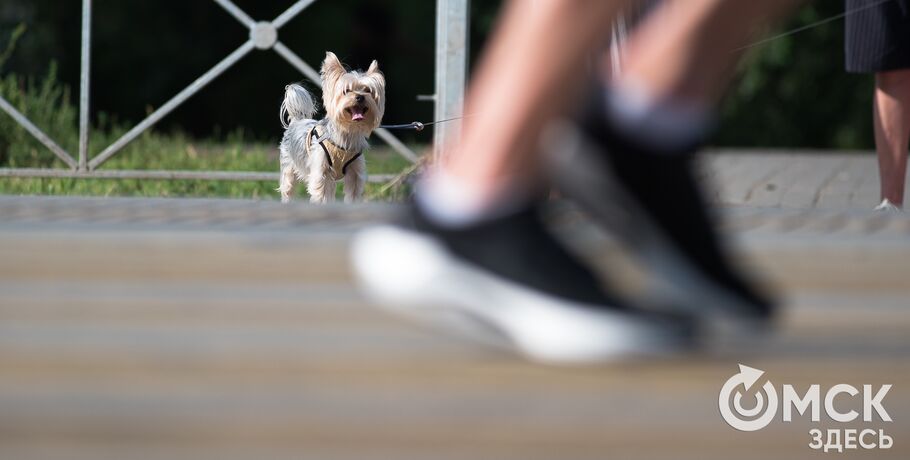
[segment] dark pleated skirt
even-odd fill
[[[845,64],[847,72],[867,73],[910,68],[910,0],[846,0],[846,10],[848,14],[845,20]]]

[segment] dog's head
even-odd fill
[[[380,125],[385,110],[385,77],[379,69],[378,63],[374,60],[366,72],[356,71],[347,71],[335,54],[328,51],[321,70],[323,85],[323,102],[328,117],[339,129],[349,132],[359,132],[367,135]]]

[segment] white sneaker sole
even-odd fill
[[[490,326],[485,331],[497,330],[508,339],[508,344],[527,357],[540,362],[567,364],[613,361],[627,358],[667,356],[687,350],[691,335],[682,324],[664,323],[623,312],[591,308],[546,295],[475,268],[454,258],[439,243],[421,234],[389,225],[365,230],[355,237],[351,250],[352,261],[355,272],[366,293],[386,308],[405,315],[430,320],[451,316],[447,312],[483,321]],[[482,341],[491,342],[496,338],[485,337]]]

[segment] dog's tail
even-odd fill
[[[315,102],[309,92],[302,86],[298,84],[291,84],[286,87],[285,96],[280,108],[280,116],[281,122],[284,128],[288,127],[292,121],[306,119],[312,119],[315,114],[316,110]]]

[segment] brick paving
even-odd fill
[[[704,156],[705,173],[716,186],[714,197],[719,203],[729,205],[800,209],[871,209],[879,203],[879,186],[877,161],[874,152],[859,152],[755,151],[720,151],[707,152]]]

